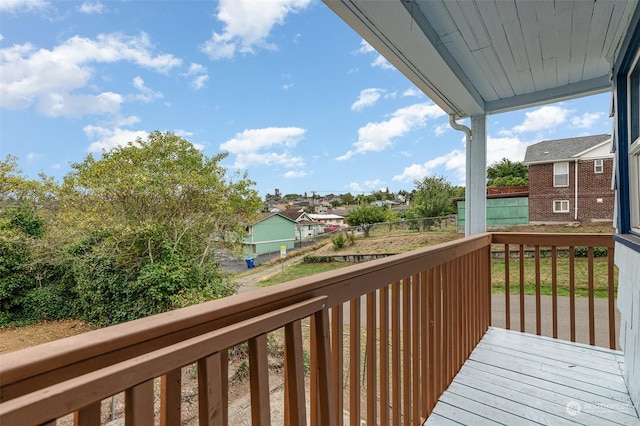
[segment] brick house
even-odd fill
[[[524,162],[529,167],[529,223],[613,221],[615,191],[612,188],[613,164],[613,155],[611,151],[611,135],[600,135],[543,141],[527,147]]]

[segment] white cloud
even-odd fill
[[[379,53],[373,62],[372,62],[371,66],[374,67],[378,67],[384,69],[395,69],[395,67],[385,58],[381,55]]]
[[[283,177],[288,178],[301,178],[307,176],[307,173],[304,171],[287,171],[283,176]]]
[[[140,122],[140,118],[132,115],[133,116],[124,117],[120,117],[122,116],[115,117],[111,120],[115,127],[118,127],[131,126],[139,122]]]
[[[41,114],[53,117],[78,117],[88,115],[117,114],[124,99],[121,95],[111,92],[105,92],[97,95],[87,94],[51,93],[44,94],[38,99],[37,109]]]
[[[439,107],[434,104],[428,103],[421,103],[402,108],[394,112],[388,120],[376,123],[369,123],[358,130],[358,141],[353,144],[354,148],[336,159],[339,161],[347,160],[356,154],[362,154],[371,151],[382,151],[390,147],[394,138],[401,137],[411,131],[424,126],[428,119],[438,118],[446,114]]]
[[[95,140],[88,148],[88,152],[95,152],[99,153],[103,151],[109,151],[116,147],[125,146],[130,142],[135,142],[137,138],[146,139],[148,135],[148,132],[143,130],[128,130],[117,127],[115,128],[108,128],[90,125],[84,127],[83,130],[87,137]]]
[[[38,103],[40,111],[51,115],[65,115],[67,111],[74,116],[80,114],[84,109],[88,114],[101,113],[112,113],[116,94],[109,92],[98,94],[85,94],[77,92],[88,88],[95,71],[92,65],[98,63],[112,63],[120,61],[127,61],[158,72],[164,73],[181,64],[181,60],[169,54],[154,54],[152,45],[147,35],[143,33],[138,36],[127,36],[117,33],[99,35],[94,39],[75,36],[50,50],[37,48],[29,43],[0,49],[0,66],[3,71],[0,75],[0,96],[3,107],[11,109],[24,109]],[[47,106],[55,107],[55,111],[43,111]],[[86,102],[83,108],[77,104],[81,102]],[[72,105],[63,105],[70,101]],[[108,107],[104,104],[110,100]]]
[[[450,129],[450,127],[448,123],[446,122],[444,123],[442,123],[434,127],[434,132],[436,136],[440,136]]]
[[[105,10],[105,5],[99,1],[90,2],[84,1],[78,9],[81,13],[88,14],[102,14]]]
[[[379,67],[385,69],[394,69],[394,66],[375,50],[366,40],[362,39],[359,49],[356,50],[356,53],[363,54],[375,54],[375,58],[371,64],[372,67]]]
[[[443,166],[445,170],[453,170],[456,175],[464,180],[465,172],[465,152],[462,150],[456,149],[446,154],[438,157],[437,157],[422,164],[413,164],[405,168],[401,174],[393,176],[392,181],[409,182],[413,182],[417,180],[421,180],[427,176],[434,175],[438,169]]]
[[[365,192],[365,191],[359,183],[355,182],[352,182],[348,184],[347,187],[351,192]]]
[[[386,191],[386,188],[382,186],[386,183],[378,178],[373,180],[366,180],[361,183],[356,182],[352,182],[347,185],[347,187],[351,192],[355,192],[362,193],[374,191]]]
[[[383,89],[373,88],[368,88],[361,91],[358,98],[351,106],[351,110],[358,111],[370,106],[373,106],[380,98],[384,91]]]
[[[287,14],[300,12],[310,4],[312,0],[272,0],[260,3],[258,8],[254,0],[221,0],[218,8],[217,19],[225,24],[222,33],[213,32],[212,37],[202,45],[202,49],[212,60],[233,58],[237,52],[244,54],[249,53],[255,53],[256,48],[273,50],[277,47],[267,40],[275,24],[283,25]]]
[[[554,128],[565,122],[570,111],[568,109],[557,106],[544,106],[536,110],[525,113],[525,119],[523,123],[514,127],[512,132],[519,133],[532,132],[541,130],[545,130]]]
[[[599,121],[604,119],[608,119],[604,113],[600,112],[595,113],[591,113],[587,112],[580,116],[576,116],[571,119],[571,125],[577,128],[590,129],[593,125]]]
[[[392,181],[408,182],[412,182],[416,180],[422,180],[424,177],[436,174],[443,174],[446,170],[458,180],[452,184],[465,184],[466,164],[466,155],[464,149],[454,149],[448,153],[425,162],[421,164],[413,164],[405,168],[401,174],[393,176]],[[505,137],[495,138],[488,135],[487,146],[487,166],[499,161],[505,157],[513,161],[523,161],[527,143],[516,137]]]
[[[141,77],[137,76],[133,80],[133,86],[141,92],[135,95],[134,94],[135,99],[140,101],[146,103],[152,102],[154,100],[163,98],[165,96],[161,92],[157,92],[145,86],[144,80]]]
[[[407,97],[419,97],[423,96],[423,93],[416,88],[415,87],[411,87],[403,92],[402,95],[402,96]]]
[[[192,78],[191,85],[195,90],[199,90],[205,87],[209,77],[207,73],[208,72],[207,68],[200,64],[195,63],[191,63],[188,73],[183,74],[187,77]]]
[[[32,163],[38,159],[44,157],[44,154],[37,153],[33,152],[29,152],[27,155],[26,159],[28,163]]]
[[[276,165],[282,166],[287,168],[304,167],[304,162],[301,157],[292,155],[288,152],[288,148],[294,148],[303,137],[306,132],[305,129],[294,127],[269,127],[271,128],[253,129],[249,129],[235,135],[235,137],[221,144],[220,149],[227,151],[232,154],[236,155],[234,167],[238,169],[245,169],[251,165],[263,165],[267,166]]]
[[[50,2],[43,0],[3,0],[0,3],[0,11],[16,12],[25,10],[29,11],[47,8]]]

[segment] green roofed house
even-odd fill
[[[252,258],[259,255],[279,251],[283,245],[288,249],[293,249],[295,240],[296,222],[289,218],[278,213],[263,213],[258,220],[258,221],[248,227],[248,236],[243,240],[244,247],[243,252],[245,257]]]

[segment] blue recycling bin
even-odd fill
[[[255,266],[254,263],[254,258],[248,258],[246,259],[245,259],[248,268],[253,268]]]

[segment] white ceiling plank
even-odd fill
[[[444,4],[437,2],[433,2],[429,3],[428,8],[423,7],[424,2],[419,2],[412,7],[418,7],[421,13],[426,16],[438,35],[441,37],[445,35],[458,30],[449,13]]]
[[[519,73],[515,63],[514,55],[512,51],[503,26],[500,20],[498,8],[495,1],[483,1],[478,3],[478,9],[488,31],[497,60],[502,69],[505,74],[505,78],[509,81],[510,87],[514,94],[520,94],[535,90],[530,73]]]
[[[529,67],[525,44],[521,26],[519,21],[508,21],[503,24],[505,32],[514,60],[517,71],[530,71]]]
[[[592,66],[584,70],[583,78],[592,78],[601,73],[603,69],[606,71],[610,68],[607,63],[606,56],[604,49],[604,42],[611,23],[611,15],[613,12],[613,3],[606,1],[601,1],[593,5],[593,14],[591,20],[591,27],[589,30],[589,36],[587,40],[587,52],[585,56],[588,61],[593,64],[600,62],[600,67]]]
[[[555,20],[556,26],[556,33],[558,40],[556,53],[557,67],[557,83],[560,87],[569,84],[569,72],[571,47],[569,42],[571,38],[572,9],[566,7],[556,12]],[[573,5],[573,2],[563,2],[564,5],[569,4]]]
[[[609,25],[609,30],[606,37],[603,48],[607,59],[611,62],[615,56],[616,51],[620,44],[622,36],[628,27],[633,14],[632,12],[637,5],[630,1],[621,2],[619,1],[614,1],[614,7],[611,18],[612,24]]]
[[[543,59],[543,72],[545,81],[544,86],[548,88],[552,87],[556,87],[558,83],[557,74],[557,61],[555,57],[547,59]]]
[[[524,1],[517,3],[518,14],[519,16],[529,64],[536,90],[541,90],[547,87],[545,85],[544,71],[542,61],[542,53],[540,45],[539,33],[537,26],[537,16],[535,8],[535,2]]]
[[[572,19],[571,57],[570,55],[570,74],[569,79],[571,84],[582,80],[585,63],[588,35],[591,20],[593,12],[593,2],[584,2],[576,2],[573,12]]]
[[[486,63],[478,63],[475,55],[469,54],[462,36],[459,32],[453,32],[442,38],[443,42],[452,55],[464,70],[481,70],[483,73],[472,73],[469,77],[483,99],[485,101],[489,99],[493,100],[499,97],[490,82],[486,79],[488,68]]]
[[[475,33],[462,10],[457,2],[445,2],[444,4],[451,16],[470,51],[472,51],[488,46],[488,37],[485,35]],[[475,19],[471,19],[472,23]],[[473,13],[466,13],[469,15]]]
[[[518,15],[515,0],[498,0],[494,3],[496,3],[499,16],[502,23],[510,22],[518,20]]]
[[[582,0],[555,0],[554,5],[555,3],[555,15],[563,15],[567,13],[572,13],[572,11],[575,6],[576,1],[584,1]]]
[[[491,46],[483,49],[480,49],[472,53],[478,63],[486,78],[491,84],[497,96],[493,98],[486,97],[485,100],[488,101],[506,97],[511,97],[515,95],[514,91],[510,84],[508,79],[493,48]]]
[[[482,49],[489,46],[491,43],[487,30],[480,16],[478,8],[477,3],[473,3],[473,7],[466,7],[461,9],[466,21],[475,37],[476,42],[480,49]]]

